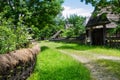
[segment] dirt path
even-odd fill
[[[120,80],[120,79],[117,79],[114,75],[113,73],[107,72],[106,71],[105,67],[103,67],[98,64],[94,62],[94,60],[103,59],[111,60],[116,61],[116,60],[120,61],[120,57],[116,57],[103,55],[97,54],[91,54],[87,53],[91,56],[89,57],[84,55],[80,55],[73,53],[63,50],[59,50],[60,52],[68,55],[73,57],[74,59],[78,60],[78,61],[83,63],[83,65],[84,63],[86,67],[90,70],[91,74],[93,80]]]

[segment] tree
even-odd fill
[[[59,28],[59,29],[64,28],[65,22],[65,20],[64,15],[63,17],[61,13],[59,14],[58,14],[54,20],[55,25]]]
[[[69,37],[77,37],[81,35],[79,34],[83,34],[85,32],[85,28],[83,24],[85,20],[85,17],[78,16],[74,14],[75,15],[70,15],[70,17],[66,19],[66,23],[67,21],[66,26],[68,23],[69,26],[67,27],[70,27],[66,29],[65,32],[68,38]]]
[[[54,19],[57,15],[58,14],[60,13],[62,9],[61,5],[63,2],[63,0],[1,0],[0,3],[0,15],[2,15],[0,20],[2,21],[3,18],[9,19],[9,18],[13,19],[12,22],[13,26],[14,24],[14,29],[15,31],[18,26],[19,26],[18,23],[27,27],[31,27],[32,26],[36,27],[35,31],[36,29],[37,31],[37,27],[41,32],[42,29],[47,30],[45,29],[43,29],[47,26],[49,27],[48,29],[50,29],[51,25],[55,24],[54,23]]]
[[[29,38],[29,34],[28,34],[30,29],[31,29],[30,33],[35,34],[37,34],[32,37],[44,37],[42,38],[50,37],[50,36],[53,32],[56,29],[54,20],[56,16],[60,13],[62,9],[61,5],[63,2],[63,0],[0,0],[0,33],[0,44],[1,44],[0,48],[2,53],[17,49],[22,47],[26,47],[25,45],[30,42],[29,41],[28,38]]]
[[[61,0],[55,0],[49,3],[47,2],[49,1],[44,1],[44,3],[47,3],[42,6],[43,7],[40,13],[41,17],[40,15],[39,21],[38,19],[40,25],[34,25],[37,26],[39,28],[40,32],[40,33],[41,38],[45,37],[43,38],[47,37],[47,38],[51,36],[55,33],[56,30],[55,30],[57,26],[55,26],[56,24],[55,25],[55,20],[56,16],[64,9],[61,7],[61,4],[64,2]],[[42,1],[41,6],[43,3]],[[48,33],[49,31],[49,35]],[[39,27],[40,26],[42,27]]]

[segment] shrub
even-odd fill
[[[22,26],[17,27],[16,30],[10,27],[4,26],[0,26],[0,54],[6,53],[12,51],[16,49],[27,47],[29,43],[28,36],[29,38],[28,31],[26,29],[26,27],[24,26],[20,27]]]
[[[26,47],[29,42],[28,38],[29,36],[29,35],[25,27],[24,26],[22,27],[17,27],[15,34],[16,36],[16,47],[17,49],[21,48]]]
[[[0,53],[5,53],[16,49],[16,45],[15,40],[16,40],[16,36],[11,29],[3,26],[0,26]]]

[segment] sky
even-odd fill
[[[92,4],[87,4],[86,6],[85,2],[80,2],[80,0],[64,0],[64,2],[62,6],[64,7],[64,9],[62,13],[62,14],[65,18],[68,17],[69,17],[69,15],[74,14],[81,15],[79,16],[89,17],[93,11],[94,9],[95,8],[90,5]]]

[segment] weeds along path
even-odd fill
[[[65,50],[59,50],[60,52],[65,54],[71,56],[78,61],[83,63],[83,65],[84,63],[86,67],[90,70],[92,78],[94,79],[92,80],[120,80],[120,78],[116,77],[117,76],[113,73],[106,70],[106,67],[101,66],[100,64],[95,61],[100,60],[109,60],[116,61],[120,61],[120,57],[116,57],[110,56],[99,54],[92,53],[85,51],[77,51],[73,53],[69,51]],[[81,52],[83,54],[77,54]]]

